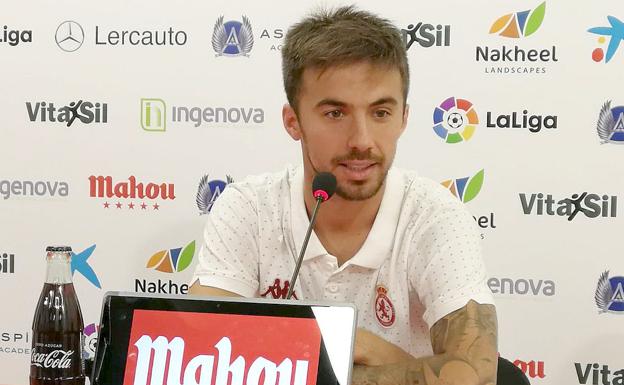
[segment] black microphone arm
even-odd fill
[[[304,255],[312,232],[318,210],[321,204],[324,200],[322,196],[318,196],[316,199],[316,203],[313,210],[310,222],[298,258],[293,274],[290,281],[289,288],[287,294],[286,299],[290,299],[294,291],[295,284],[299,273],[300,268],[302,264]]]

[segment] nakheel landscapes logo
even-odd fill
[[[452,194],[464,203],[470,202],[477,197],[484,183],[485,171],[482,169],[472,176],[446,180],[441,183]],[[495,216],[493,212],[483,215],[477,215],[473,216],[476,223],[479,228],[484,229],[488,228],[492,229],[496,229],[495,220]],[[485,239],[485,234],[481,234],[481,238]]]
[[[477,46],[475,50],[476,62],[485,64],[484,71],[487,74],[544,74],[552,63],[558,62],[556,46],[545,47],[536,45],[535,35],[541,28],[546,15],[546,1],[531,9],[506,14],[496,19],[490,27],[489,34],[497,36],[507,42],[517,42],[512,46],[504,43],[496,46]]]
[[[279,384],[308,385],[316,384],[318,371],[321,337],[316,320],[297,318],[280,319],[277,326],[275,317],[228,314],[213,314],[141,310],[136,310],[133,315],[126,365],[122,385],[144,385],[156,383],[169,385],[190,384],[239,384],[256,385],[274,385]]]
[[[169,274],[178,273],[186,270],[192,263],[196,251],[195,241],[190,241],[185,247],[181,247],[165,250],[158,251],[150,257],[146,265],[146,268]],[[135,279],[135,291],[143,293],[174,294],[186,294],[188,291],[188,284],[184,283],[177,283],[169,279],[158,279],[155,281],[144,279]]]

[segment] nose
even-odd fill
[[[347,144],[350,149],[360,152],[364,152],[370,150],[373,146],[373,138],[371,130],[372,126],[364,114],[354,114],[350,127],[349,136]]]

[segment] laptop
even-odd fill
[[[108,292],[104,297],[100,323],[100,329],[91,379],[94,385],[277,385],[350,384],[357,309],[352,304],[322,302],[258,299],[161,295],[115,292]]]

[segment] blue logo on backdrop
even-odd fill
[[[624,106],[618,106],[611,108],[611,101],[607,101],[602,107],[599,116],[597,124],[597,133],[601,141],[601,144],[609,143],[624,144]]]
[[[96,247],[95,244],[86,249],[79,253],[72,253],[71,267],[72,277],[76,270],[81,274],[91,283],[97,288],[101,289],[101,285],[99,280],[95,272],[92,268],[87,261],[92,254]]]
[[[242,16],[242,22],[234,20],[224,22],[224,17],[220,16],[215,24],[212,39],[212,46],[217,55],[215,56],[229,56],[233,57],[240,56],[248,56],[253,47],[254,39],[251,24],[246,16]]]
[[[230,175],[226,176],[226,181],[220,180],[208,180],[208,175],[204,175],[200,181],[196,199],[197,205],[200,211],[200,215],[208,214],[217,198],[218,198],[228,184],[233,182],[233,178]]]
[[[600,275],[595,295],[595,301],[597,306],[600,310],[599,313],[617,313],[624,314],[624,276],[618,276],[609,278],[609,271],[606,271]]]

